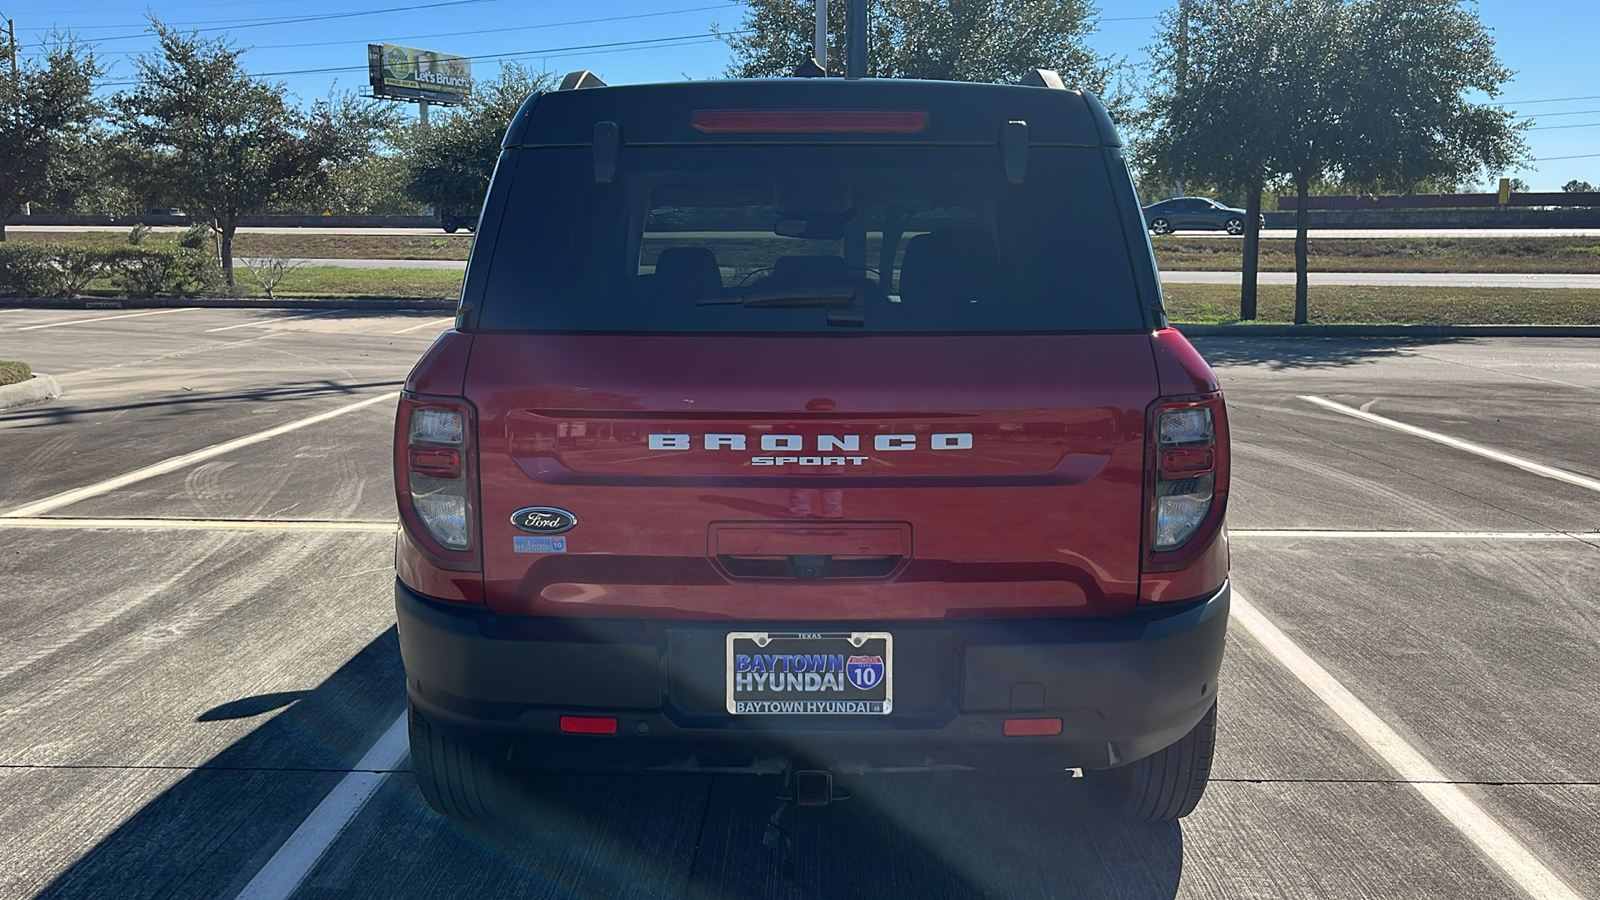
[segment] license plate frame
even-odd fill
[[[864,631],[852,632],[728,632],[725,659],[727,712],[734,716],[771,715],[887,716],[893,711],[893,635],[887,632]],[[772,676],[779,676],[781,687],[775,690],[769,687]],[[808,689],[806,675],[818,676],[808,683],[815,686]],[[871,687],[862,687],[860,682],[871,682]],[[764,658],[758,663],[752,658],[758,655]],[[740,670],[740,655],[746,657]]]

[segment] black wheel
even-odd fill
[[[459,227],[459,223],[453,218],[445,218],[442,224],[443,230],[447,233],[452,234],[456,233]]]
[[[1126,767],[1106,773],[1114,782],[1118,816],[1126,821],[1148,823],[1176,820],[1190,814],[1202,798],[1209,780],[1215,742],[1217,709],[1215,703],[1193,730],[1174,744]]]
[[[494,818],[496,801],[504,786],[503,778],[482,754],[435,730],[414,707],[408,707],[408,726],[410,750],[417,781],[427,804],[438,813],[457,820],[481,820]]]
[[[1172,232],[1172,228],[1169,220],[1164,217],[1159,217],[1154,219],[1150,223],[1150,230],[1156,234],[1168,234]]]
[[[1224,227],[1227,233],[1231,235],[1238,235],[1243,234],[1244,230],[1243,220],[1238,217],[1231,217],[1226,220]]]

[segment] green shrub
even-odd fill
[[[54,292],[58,279],[50,258],[49,245],[30,242],[0,242],[0,296],[27,297],[51,296]]]
[[[0,243],[0,296],[35,297],[71,297],[84,293],[96,280],[108,277],[114,289],[130,297],[187,296],[220,294],[224,281],[220,266],[209,250],[177,247],[126,246],[99,248],[80,244],[26,243]]]
[[[57,276],[57,290],[53,295],[64,297],[75,297],[85,292],[91,283],[107,274],[116,252],[75,244],[52,245],[51,256]]]
[[[207,250],[182,247],[167,249],[139,247],[118,249],[110,263],[112,285],[130,297],[184,296],[206,295],[220,292],[224,279],[220,266]]]
[[[29,380],[32,376],[31,370],[28,364],[24,362],[6,361],[0,359],[0,386],[18,383]]]
[[[130,246],[141,246],[151,232],[151,228],[143,223],[136,223],[130,231],[127,239]]]
[[[194,222],[182,233],[177,242],[179,247],[190,249],[204,249],[210,245],[210,230],[205,222]]]

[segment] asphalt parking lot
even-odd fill
[[[390,437],[395,394],[411,364],[448,321],[435,314],[168,309],[136,312],[0,309],[0,358],[22,358],[61,380],[62,398],[0,413],[0,882],[0,897],[773,897],[1470,898],[1600,896],[1600,535],[1600,345],[1581,339],[1291,340],[1201,339],[1228,392],[1235,456],[1230,522],[1237,603],[1222,683],[1218,762],[1207,798],[1181,825],[1125,826],[1096,818],[1075,782],[981,781],[941,774],[857,780],[852,801],[798,812],[792,875],[760,846],[774,784],[733,775],[547,778],[518,800],[515,822],[478,828],[448,824],[426,809],[395,740],[405,697],[393,623]]]

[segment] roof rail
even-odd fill
[[[1039,68],[1035,68],[1022,78],[1020,84],[1027,86],[1031,86],[1065,90],[1066,86],[1058,73],[1053,70]]]
[[[603,87],[608,86],[605,82],[588,70],[579,70],[567,74],[563,79],[558,90],[564,91],[584,88]]]

